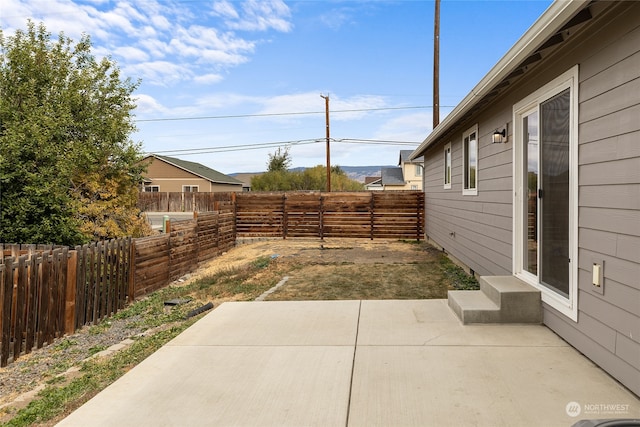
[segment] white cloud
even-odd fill
[[[181,81],[193,80],[199,83],[213,83],[221,80],[223,75],[220,71],[248,62],[256,47],[256,41],[243,37],[232,31],[222,29],[220,19],[227,23],[229,28],[258,31],[289,31],[291,27],[290,18],[291,14],[287,5],[281,0],[251,0],[239,6],[227,0],[213,3],[213,10],[217,20],[206,14],[197,15],[192,12],[190,2],[172,3],[154,0],[148,0],[144,2],[95,0],[90,2],[77,3],[73,0],[51,0],[35,2],[28,0],[2,0],[2,13],[0,17],[0,26],[8,36],[17,28],[25,28],[26,18],[32,18],[35,22],[43,21],[48,30],[54,35],[61,31],[74,40],[79,40],[82,34],[89,34],[92,39],[95,53],[99,56],[114,55],[127,75],[155,85],[169,86]]]
[[[192,79],[193,73],[189,68],[182,65],[166,61],[150,61],[135,64],[131,64],[121,67],[127,75],[142,78],[144,82],[156,85],[165,86],[182,81]]]
[[[154,98],[150,95],[144,94],[139,94],[135,96],[136,106],[137,106],[136,111],[137,114],[145,114],[152,113],[150,114],[164,113],[168,110],[162,105]]]
[[[115,54],[123,58],[128,61],[146,61],[150,58],[148,54],[142,50],[134,47],[119,47],[114,50]]]
[[[170,30],[171,26],[171,24],[168,19],[164,16],[158,15],[154,15],[152,16],[151,17],[151,22],[156,29],[161,30]]]
[[[213,13],[218,16],[234,19],[239,19],[239,14],[231,3],[225,0],[221,1],[214,2],[213,7]]]
[[[223,78],[221,75],[217,74],[204,74],[206,75],[202,75],[194,77],[194,81],[197,83],[202,84],[211,84],[220,82]]]
[[[254,31],[265,31],[272,29],[282,32],[289,32],[294,27],[289,19],[291,16],[291,12],[288,6],[281,0],[250,0],[243,3],[243,14],[238,18],[225,22],[228,27],[235,30]]]
[[[384,122],[377,128],[374,139],[409,142],[421,143],[432,129],[432,112],[425,112],[406,114],[402,114]]]

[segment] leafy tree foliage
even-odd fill
[[[77,44],[61,33],[54,42],[43,24],[37,25],[29,20],[26,31],[19,31],[7,38],[0,32],[0,241],[27,243],[53,243],[71,245],[95,239],[144,234],[149,229],[136,208],[137,193],[142,177],[141,148],[128,137],[135,128],[130,115],[135,106],[131,96],[139,83],[121,79],[119,68],[108,57],[99,61],[92,55],[90,38],[84,35]]]
[[[289,147],[287,147],[283,150],[279,147],[274,154],[269,154],[269,160],[267,164],[267,171],[271,172],[278,171],[287,171],[291,164],[291,158],[289,152]]]
[[[254,191],[300,191],[309,190],[324,191],[326,188],[326,166],[319,165],[312,168],[308,168],[303,171],[288,171],[284,170],[270,171],[252,178],[251,182],[251,186]],[[364,189],[363,184],[351,179],[337,166],[332,166],[331,179],[331,185],[332,191],[360,191]]]

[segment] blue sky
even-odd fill
[[[139,129],[131,138],[143,144],[143,150],[199,162],[224,173],[264,171],[270,153],[288,146],[294,167],[326,164],[324,100],[320,94],[330,97],[331,164],[344,166],[397,164],[399,149],[413,149],[431,132],[432,118],[433,38],[434,1],[335,0],[315,1],[253,0],[249,1],[151,0],[119,1],[101,0],[1,0],[0,25],[6,37],[18,28],[25,28],[27,19],[43,22],[53,35],[61,31],[77,41],[83,32],[91,36],[97,57],[109,55],[117,62],[125,76],[142,81],[134,95],[137,99],[136,121]],[[550,5],[550,0],[467,1],[441,0],[440,93],[441,119],[460,101]]]

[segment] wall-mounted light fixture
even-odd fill
[[[507,125],[505,124],[503,129],[501,130],[497,129],[493,132],[492,137],[492,142],[495,143],[502,143],[507,142]]]

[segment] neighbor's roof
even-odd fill
[[[423,156],[411,159],[413,158],[410,157],[413,152],[412,150],[400,150],[400,154],[399,165],[403,163],[419,163],[424,161]]]
[[[199,163],[187,161],[171,157],[152,154],[145,158],[153,157],[163,161],[186,171],[199,176],[214,183],[227,184],[242,185],[241,181],[210,168]]]
[[[510,85],[512,81],[520,77],[528,71],[531,65],[541,60],[547,54],[547,50],[555,47],[563,42],[568,35],[567,29],[587,21],[591,18],[589,10],[585,8],[592,0],[556,0],[524,34],[505,55],[471,91],[445,118],[427,137],[411,155],[413,159],[424,154],[427,148],[459,123],[469,118],[473,112],[487,105],[493,98]]]
[[[364,182],[365,185],[369,184],[374,183],[381,180],[381,176],[366,176]]]
[[[381,169],[381,173],[382,177],[381,179],[383,185],[405,185],[405,183],[402,168],[396,167],[391,168],[385,168]]]

